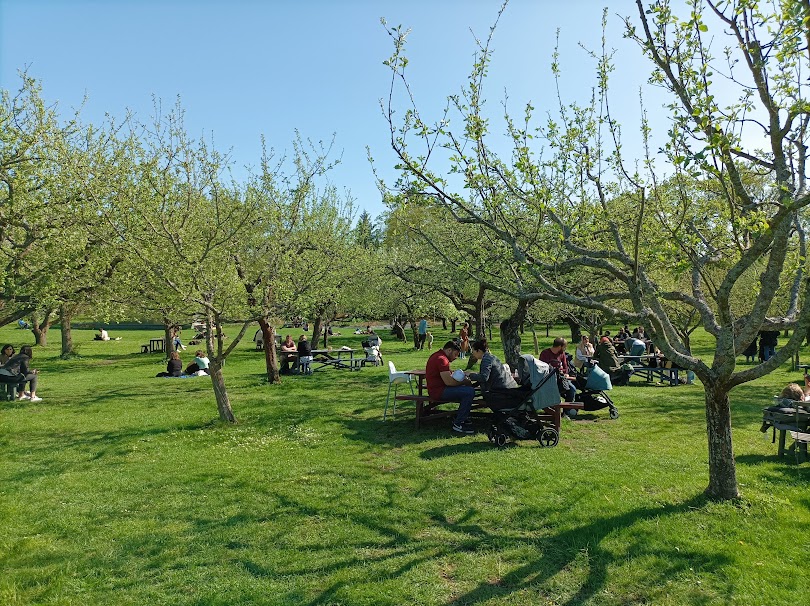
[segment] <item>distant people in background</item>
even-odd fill
[[[746,362],[754,363],[758,356],[758,339],[756,336],[753,340],[744,351],[743,354],[746,358]]]
[[[588,363],[590,359],[594,356],[595,349],[592,343],[590,343],[589,336],[583,334],[580,341],[576,348],[573,363],[574,367],[578,369],[582,369],[584,365]]]
[[[464,322],[459,332],[459,341],[460,353],[459,357],[463,360],[466,356],[467,351],[468,352],[470,347],[469,334],[469,326],[467,322]]]
[[[778,343],[779,331],[760,331],[759,335],[760,345],[760,359],[763,361],[768,361],[775,353]]]
[[[422,317],[418,325],[417,334],[417,343],[414,347],[419,350],[423,350],[426,341],[428,324],[426,317]]]
[[[431,332],[427,332],[426,335],[426,343],[429,350],[432,350],[432,346],[434,341],[434,338]]]
[[[24,320],[20,319],[22,320],[18,320],[17,324],[19,329],[23,329],[27,330],[31,328],[29,324]]]
[[[15,352],[15,348],[11,344],[3,345],[2,350],[0,350],[0,366],[6,364],[13,356]]]
[[[645,341],[640,338],[632,336],[625,341],[625,351],[627,355],[632,356],[632,362],[639,364],[641,363],[640,355],[641,356],[647,353],[647,349]]]
[[[185,350],[186,348],[182,343],[180,336],[181,330],[179,326],[175,326],[173,329],[172,340],[173,347],[175,351]]]
[[[32,348],[29,346],[23,346],[18,354],[12,356],[0,369],[1,380],[5,383],[17,383],[17,388],[20,400],[29,400],[35,402],[43,400],[36,395],[38,380],[39,370],[30,368],[30,363],[33,357]],[[29,390],[25,392],[25,384],[29,383]]]

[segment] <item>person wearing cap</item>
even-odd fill
[[[460,345],[454,341],[448,341],[442,348],[435,352],[428,358],[425,377],[430,398],[435,401],[441,400],[460,403],[452,427],[454,432],[466,434],[473,434],[474,430],[468,419],[475,393],[470,380],[466,377],[462,380],[455,379],[449,365],[460,356]]]
[[[609,337],[602,337],[595,351],[594,360],[599,364],[600,368],[610,375],[611,381],[614,386],[621,386],[627,384],[632,373],[632,370],[623,369],[619,360],[615,349]]]

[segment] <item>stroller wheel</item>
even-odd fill
[[[559,434],[556,429],[549,427],[540,431],[537,438],[539,443],[543,447],[553,447],[557,445],[559,440]]]
[[[502,447],[506,444],[507,440],[507,436],[504,434],[497,434],[495,437],[495,443],[498,447]]]
[[[609,412],[609,414],[610,418],[615,420],[619,417],[619,413],[617,408],[615,406],[611,406]]]

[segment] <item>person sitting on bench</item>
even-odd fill
[[[452,430],[458,433],[473,434],[474,430],[468,419],[475,393],[470,380],[466,376],[462,379],[455,378],[450,368],[450,363],[458,358],[461,352],[460,345],[454,341],[448,341],[443,348],[433,353],[427,361],[425,377],[430,398],[435,401],[442,401],[459,402],[460,405],[453,421]]]
[[[29,346],[23,346],[18,354],[10,358],[0,369],[0,380],[5,383],[18,383],[17,389],[20,400],[29,400],[33,402],[40,402],[42,399],[36,395],[39,370],[30,368],[29,364],[33,357],[32,348]],[[24,389],[25,383],[29,383],[29,391],[25,393]]]

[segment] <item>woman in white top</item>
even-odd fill
[[[587,335],[583,335],[580,342],[576,347],[573,364],[577,369],[581,369],[588,360],[594,356],[595,350],[594,346],[591,344]]]

